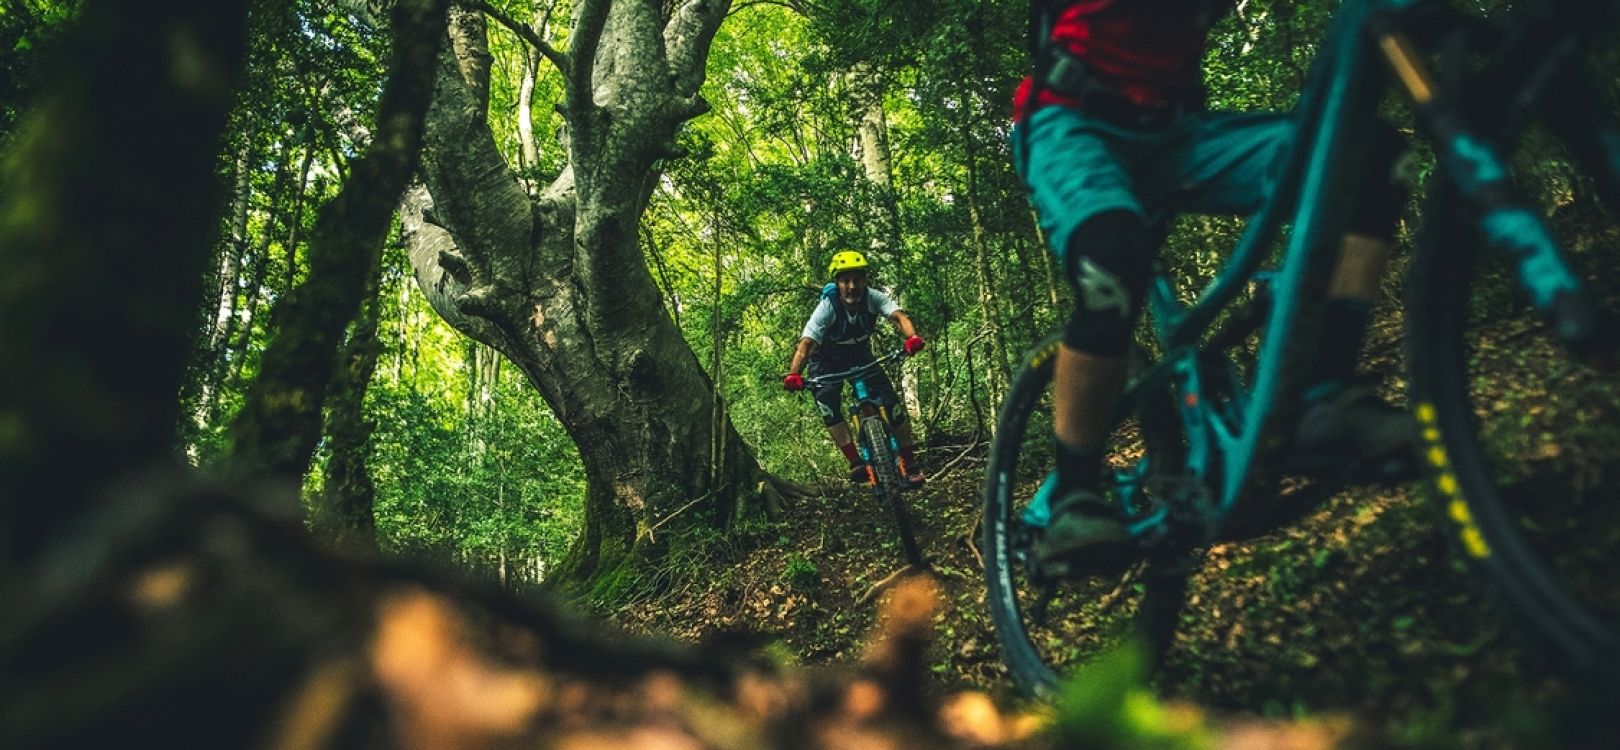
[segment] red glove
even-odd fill
[[[797,391],[802,390],[805,386],[805,382],[802,376],[797,373],[790,373],[783,378],[783,384],[786,390],[791,391]]]
[[[909,355],[914,355],[921,351],[924,347],[924,340],[919,335],[912,335],[905,340],[903,346],[905,352]]]

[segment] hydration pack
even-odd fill
[[[836,283],[827,283],[822,290],[821,297],[830,302],[834,311],[834,322],[828,327],[826,338],[829,342],[862,341],[874,332],[876,325],[876,315],[870,312],[869,301],[864,300],[853,314],[849,313],[838,296]]]

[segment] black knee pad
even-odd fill
[[[1407,200],[1407,180],[1400,172],[1409,152],[1408,144],[1396,129],[1381,121],[1374,123],[1374,131],[1367,145],[1366,167],[1349,220],[1349,230],[1356,234],[1388,240],[1393,238],[1396,226]]]
[[[1064,343],[1076,350],[1098,356],[1123,356],[1128,349],[1132,329],[1138,318],[1153,259],[1153,248],[1149,247],[1146,228],[1139,217],[1128,211],[1109,211],[1088,220],[1075,230],[1066,249],[1066,275],[1075,293],[1075,306],[1065,329]]]
[[[841,393],[844,386],[840,383],[816,386],[812,386],[812,394],[825,426],[830,427],[840,424],[845,420],[841,410]]]

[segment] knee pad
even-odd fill
[[[841,403],[840,385],[830,389],[819,389],[813,390],[813,399],[823,420],[825,426],[830,427],[842,423],[844,418],[840,411]]]
[[[1130,211],[1109,211],[1087,220],[1072,235],[1065,253],[1066,274],[1074,290],[1076,302],[1064,334],[1064,343],[1079,351],[1098,356],[1123,356],[1128,349],[1132,329],[1138,318],[1152,263],[1153,249],[1148,246],[1146,229],[1141,219]]]
[[[1380,120],[1373,125],[1374,131],[1367,145],[1366,161],[1367,167],[1357,194],[1349,222],[1349,229],[1352,233],[1389,240],[1393,238],[1397,223],[1405,207],[1410,179],[1404,173],[1411,154],[1405,139],[1392,127]]]

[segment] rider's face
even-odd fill
[[[857,305],[863,300],[866,293],[868,284],[866,272],[862,270],[853,270],[840,273],[835,276],[835,281],[841,301],[846,305],[852,307]]]

